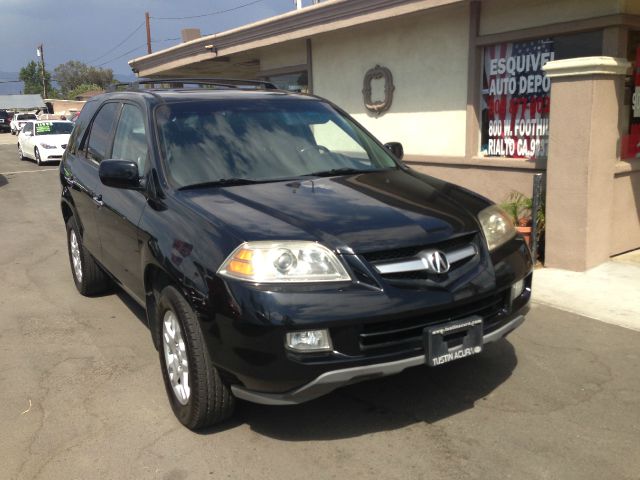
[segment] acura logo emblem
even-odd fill
[[[450,267],[449,263],[444,253],[438,250],[431,250],[427,251],[424,251],[419,254],[425,267],[427,271],[439,274],[447,273],[449,271]]]

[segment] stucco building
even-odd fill
[[[399,141],[404,145],[405,161],[414,168],[475,190],[500,203],[513,189],[531,196],[533,174],[542,173],[546,181],[546,265],[582,271],[622,252],[640,248],[640,85],[640,75],[634,76],[640,45],[640,0],[330,0],[320,4],[215,35],[200,37],[196,31],[185,32],[183,43],[128,62],[140,77],[190,78],[211,77],[266,79],[286,89],[309,92],[330,99],[354,116],[382,142]]]

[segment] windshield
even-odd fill
[[[327,104],[313,100],[270,99],[266,100],[201,101],[162,105],[155,111],[164,162],[170,177],[177,187],[218,182],[229,185],[231,180],[271,181],[309,175],[338,174],[380,170],[398,167],[390,154],[358,127]]]
[[[66,134],[70,134],[73,128],[73,124],[68,122],[39,122],[35,124],[35,129],[36,135],[47,135]]]

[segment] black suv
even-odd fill
[[[10,124],[12,117],[12,116],[7,110],[1,109],[0,110],[0,131],[2,131],[9,132],[11,129]]]
[[[529,250],[505,213],[489,201],[465,189],[415,171],[402,163],[400,143],[382,145],[339,107],[321,98],[279,91],[269,84],[213,81],[203,85],[177,85],[164,89],[145,84],[91,98],[82,110],[61,163],[62,211],[67,230],[69,256],[75,285],[82,295],[98,294],[114,282],[146,309],[148,325],[160,358],[161,368],[172,408],[182,424],[195,430],[229,417],[236,398],[271,405],[293,404],[313,399],[346,384],[400,372],[405,368],[426,364],[434,366],[482,352],[483,345],[500,339],[522,323],[530,300],[532,263]]]

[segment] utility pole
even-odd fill
[[[44,48],[41,43],[40,46],[36,49],[36,53],[40,58],[40,64],[42,68],[42,98],[47,98],[47,79],[45,78],[44,71],[45,73],[44,66]]]
[[[147,48],[148,54],[152,54],[151,45],[150,22],[150,17],[148,12],[145,12],[146,31],[147,39]]]
[[[43,98],[47,98],[46,84],[45,71],[45,66],[44,55],[43,44],[40,44],[38,48],[37,49],[37,56],[40,57],[41,61],[42,85],[43,91]]]

